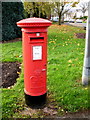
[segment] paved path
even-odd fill
[[[73,26],[81,27],[86,28],[86,23],[65,23],[65,24]]]

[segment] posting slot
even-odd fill
[[[39,42],[37,43],[41,42],[44,42],[44,37],[31,37],[30,40],[31,43]]]

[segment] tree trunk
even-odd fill
[[[62,8],[59,14],[59,25],[61,25],[61,23],[62,13],[64,9],[64,5],[62,5]]]
[[[61,25],[61,12],[59,15],[59,23],[57,24]]]
[[[39,8],[39,19],[41,16],[40,5]]]

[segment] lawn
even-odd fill
[[[47,84],[48,92],[56,102],[57,104],[58,110],[58,114],[59,116],[61,112],[75,112],[83,109],[87,109],[90,108],[90,106],[88,103],[88,89],[87,87],[83,87],[81,83],[82,72],[84,53],[85,43],[85,39],[76,38],[75,33],[85,33],[85,30],[76,27],[64,25],[60,26],[56,25],[52,25],[48,30],[48,59],[47,64],[48,62],[47,79]],[[13,117],[17,118],[18,117],[26,117],[19,114],[19,112],[23,110],[25,105],[23,87],[24,87],[23,82],[23,63],[22,65],[22,71],[19,78],[18,77],[17,82],[11,89],[5,88],[3,88],[2,91],[3,113],[3,118],[8,118]],[[0,44],[1,47],[2,45],[2,61],[5,62],[11,61],[12,62],[18,61],[22,63],[22,44],[20,40],[19,42]]]

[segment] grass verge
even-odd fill
[[[60,26],[56,25],[53,25],[49,28],[48,33],[48,66],[47,79],[48,79],[47,83],[48,90],[51,94],[52,92],[52,97],[56,100],[59,110],[58,108],[58,113],[59,115],[62,111],[67,113],[68,112],[74,112],[78,111],[82,109],[86,109],[90,108],[90,106],[88,103],[88,87],[83,87],[81,83],[82,71],[84,54],[85,40],[86,39],[79,39],[74,36],[74,33],[83,33],[86,31],[81,28],[79,28],[71,26],[64,25]],[[17,83],[10,89],[7,89],[3,88],[2,91],[3,111],[3,118],[18,117],[23,117],[25,116],[20,116],[19,111],[23,110],[23,109],[25,105],[23,87],[23,66],[22,68],[22,74],[21,72],[20,78],[17,79]],[[2,60],[3,62],[8,61],[15,62],[13,61],[18,61],[22,63],[22,45],[21,41],[13,43],[8,43],[2,44]],[[1,43],[0,45],[1,47]]]

